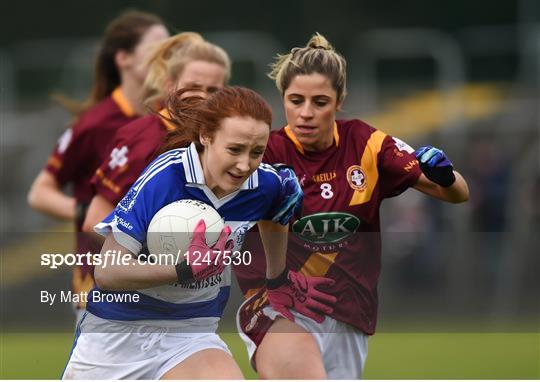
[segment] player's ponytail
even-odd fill
[[[275,81],[276,86],[283,96],[286,90],[296,75],[308,75],[314,73],[318,73],[327,77],[331,82],[333,87],[337,94],[337,102],[342,103],[346,95],[346,61],[332,46],[325,37],[318,33],[315,33],[308,42],[305,47],[298,47],[291,49],[290,53],[282,55],[278,55],[275,62],[271,66],[271,72],[267,75]]]
[[[307,45],[308,48],[317,49],[331,50],[332,51],[334,50],[332,46],[325,37],[320,34],[317,31],[311,38],[308,42]]]

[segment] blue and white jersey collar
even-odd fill
[[[187,150],[184,151],[182,155],[182,161],[186,177],[186,181],[188,186],[200,188],[206,185],[203,171],[198,152],[194,143],[191,143]],[[246,180],[241,186],[239,190],[248,190],[258,188],[258,172],[256,169]]]

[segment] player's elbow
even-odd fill
[[[467,187],[462,187],[459,191],[454,193],[450,199],[449,202],[456,204],[463,203],[469,200],[469,191]]]
[[[469,197],[468,192],[467,194],[463,194],[453,195],[450,197],[443,198],[448,202],[454,204],[459,204],[468,201]]]
[[[456,199],[453,203],[456,204],[467,202],[469,199],[469,195],[467,192],[466,194],[460,195],[460,197]]]
[[[27,203],[31,208],[35,209],[36,201],[36,197],[34,193],[32,187],[27,194]]]
[[[47,207],[50,201],[51,192],[54,192],[57,188],[57,184],[52,175],[45,171],[42,171],[34,180],[27,195],[27,202],[30,207],[38,211],[42,212],[47,213]]]
[[[94,232],[94,227],[96,225],[87,218],[84,221],[82,228],[82,230],[83,232],[92,233]]]
[[[30,207],[35,210],[41,210],[40,196],[40,192],[38,188],[35,183],[31,186],[31,187],[27,195],[27,202]]]

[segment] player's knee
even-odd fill
[[[277,339],[275,333],[273,337],[264,339],[255,356],[259,376],[264,379],[326,379],[327,377],[322,358],[317,346],[312,337],[297,333],[292,335],[294,337],[294,343],[289,343],[281,336],[283,341],[271,341]],[[267,339],[272,340],[264,343]]]
[[[227,353],[221,350],[211,349],[205,349],[195,353],[165,373],[161,378],[162,380],[192,379],[221,380],[239,380],[244,379],[242,372],[232,357]],[[200,367],[204,364],[204,368]]]
[[[320,360],[312,360],[302,357],[298,357],[295,359],[286,360],[282,359],[275,362],[257,362],[257,369],[260,379],[308,379],[312,380],[323,379],[327,379],[327,376],[323,366]]]
[[[234,360],[231,356],[220,351],[215,351],[211,361],[206,363],[207,367],[209,367],[210,373],[206,378],[211,379],[224,379],[228,380],[233,379],[245,379],[242,372]]]

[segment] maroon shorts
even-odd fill
[[[271,313],[270,318],[264,311],[271,308],[267,297],[266,288],[262,288],[256,293],[245,301],[240,307],[237,313],[237,326],[239,334],[247,346],[247,350],[253,367],[255,368],[254,355],[257,348],[260,344],[265,335],[273,324],[276,315]]]

